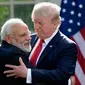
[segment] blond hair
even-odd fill
[[[60,19],[60,7],[58,5],[48,2],[43,2],[36,4],[33,9],[31,17],[32,17],[32,21],[34,21],[34,16],[35,18],[44,17],[52,17],[52,19]]]

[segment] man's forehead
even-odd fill
[[[23,25],[16,25],[15,27],[14,25],[13,32],[19,34],[20,33],[29,32],[29,30],[27,26]]]

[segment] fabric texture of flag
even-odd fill
[[[62,32],[70,38],[74,40],[77,44],[79,49],[78,59],[76,65],[75,73],[76,85],[85,85],[85,0],[62,0],[61,5],[61,12],[60,16],[61,14],[62,23],[60,29]]]

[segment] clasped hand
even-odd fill
[[[22,62],[22,58],[20,56],[19,61],[20,65],[19,66],[7,64],[4,66],[10,68],[13,70],[8,70],[4,71],[4,75],[5,73],[7,77],[13,77],[18,78],[19,77],[26,78],[27,74],[27,69],[23,61]]]

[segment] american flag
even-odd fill
[[[61,5],[61,14],[60,14],[62,18],[62,23],[60,29],[62,32],[70,38],[74,40],[77,44],[79,49],[78,59],[76,65],[75,73],[76,85],[85,85],[85,0],[62,0]]]

